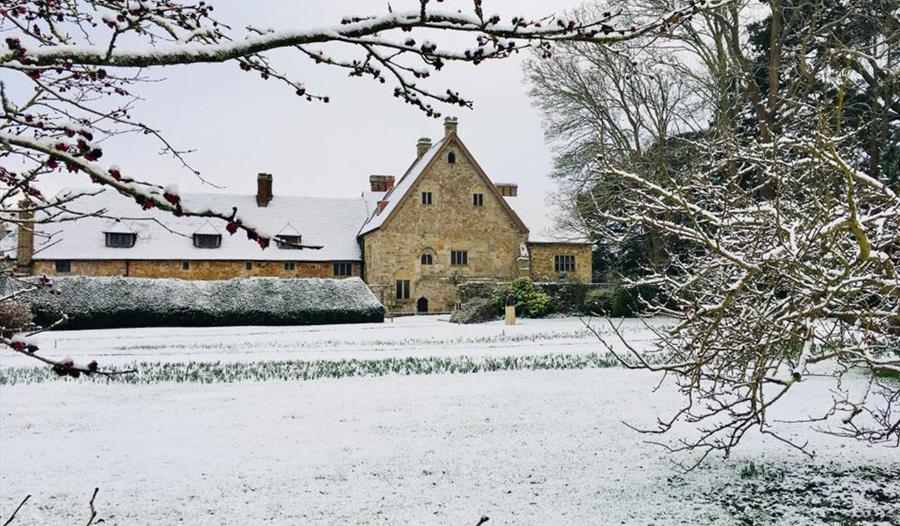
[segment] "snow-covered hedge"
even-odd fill
[[[84,329],[167,326],[289,325],[366,322],[383,322],[383,308],[362,280],[354,278],[340,280],[259,278],[237,279],[218,281],[189,281],[173,279],[154,279],[115,277],[94,277],[73,276],[52,279],[53,288],[30,295],[29,301],[36,322],[40,324],[53,323],[64,312],[69,318],[63,329]]]

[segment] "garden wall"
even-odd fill
[[[36,323],[43,325],[55,322],[63,312],[70,318],[60,329],[87,329],[166,326],[292,325],[377,322],[384,320],[384,309],[361,279],[355,278],[337,280],[312,278],[306,279],[254,278],[214,281],[189,281],[174,279],[152,279],[117,277],[93,277],[75,276],[52,278],[52,288],[33,293],[28,299]]]

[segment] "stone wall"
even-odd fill
[[[481,177],[475,164],[455,142],[451,140],[427,171],[422,174],[380,229],[365,235],[364,240],[365,279],[380,300],[393,312],[415,312],[418,298],[426,298],[431,312],[452,310],[457,301],[456,284],[465,279],[481,277],[512,278],[517,275],[517,259],[520,245],[525,242],[526,236],[495,194],[488,181]],[[410,280],[410,296],[408,300],[396,300],[396,280]],[[468,265],[451,265],[450,252],[462,249],[468,253]],[[422,204],[421,192],[432,192],[432,205]],[[473,206],[474,193],[483,194],[483,206]],[[433,264],[424,266],[421,262],[421,254],[431,254]],[[448,154],[452,151],[456,156],[455,163],[448,163]]]
[[[246,261],[190,260],[186,270],[181,260],[70,260],[70,273],[56,273],[54,261],[38,260],[33,263],[33,274],[50,276],[65,275],[145,277],[149,278],[175,278],[189,280],[217,280],[243,277],[322,278],[333,278],[333,262],[295,262],[294,270],[286,270],[284,261],[252,261],[248,270]],[[361,264],[355,261],[352,265],[352,276],[361,277]]]
[[[573,281],[585,283],[590,283],[592,276],[592,249],[590,245],[569,243],[530,243],[529,248],[531,256],[531,269],[532,279],[536,281]],[[575,257],[575,272],[560,274],[555,270],[555,259],[556,255],[571,255]]]

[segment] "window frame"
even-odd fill
[[[136,233],[114,232],[104,232],[105,236],[105,246],[111,248],[132,248],[136,242]],[[111,242],[114,240],[127,240],[127,243],[122,244]]]
[[[190,261],[188,260],[182,260],[181,269],[182,271],[186,271],[190,270]]]
[[[554,268],[556,273],[574,273],[576,268],[576,256],[569,254],[558,254],[554,256]]]
[[[484,205],[484,194],[482,193],[473,193],[473,206],[478,207],[483,207]]]
[[[353,275],[353,271],[352,262],[333,262],[332,273],[334,277],[350,277]],[[340,271],[343,269],[346,269],[346,273]]]
[[[253,270],[253,261],[245,261],[245,270],[248,271]]]
[[[208,249],[215,249],[221,247],[222,236],[219,234],[207,234],[193,233],[193,244],[195,248]],[[199,241],[202,239],[214,239],[215,243],[211,245],[207,245]]]
[[[410,292],[411,287],[410,284],[410,280],[395,280],[395,296],[398,301],[408,301],[411,295]]]
[[[422,205],[432,205],[433,203],[433,193],[429,191],[422,191],[421,194],[421,201]]]
[[[420,257],[420,264],[423,265],[433,265],[433,255],[429,253],[423,253]]]
[[[456,154],[454,151],[450,151],[447,156],[447,160],[448,164],[456,164]]]
[[[451,250],[450,255],[450,262],[451,266],[468,266],[468,250]]]
[[[286,234],[279,234],[275,236],[276,246],[280,249],[299,249],[302,247],[296,246],[302,244],[302,235]]]
[[[54,268],[56,273],[71,273],[71,260],[54,260]]]
[[[283,261],[284,270],[287,271],[295,271],[296,269],[296,262],[292,261],[285,261],[284,263]]]

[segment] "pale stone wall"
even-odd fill
[[[591,246],[586,244],[544,243],[528,244],[531,257],[531,269],[532,279],[536,281],[558,281],[562,276],[555,269],[555,255],[575,255],[575,272],[564,274],[565,279],[590,284],[592,275],[592,253]]]
[[[520,245],[526,241],[526,235],[499,201],[486,181],[479,175],[473,162],[464,155],[463,150],[452,143],[418,180],[381,228],[364,236],[365,280],[390,311],[397,312],[415,312],[417,299],[425,297],[428,301],[428,311],[448,311],[456,304],[456,284],[462,279],[484,277],[511,279],[517,275],[517,260]],[[396,280],[410,280],[410,298],[406,301],[396,301],[395,284]],[[468,251],[468,264],[463,266],[450,265],[450,253],[454,250]],[[432,205],[422,205],[421,192],[432,192]],[[473,193],[483,193],[483,206],[473,206]],[[431,253],[433,265],[421,265],[422,253]],[[452,164],[447,161],[448,151],[456,152],[456,162]]]
[[[187,269],[183,269],[182,260],[70,260],[71,272],[59,274],[55,271],[55,261],[34,261],[34,275],[60,275],[113,276],[123,276],[153,278],[174,278],[192,280],[216,280],[240,277],[264,277],[305,278],[310,277],[333,278],[333,262],[295,262],[295,270],[285,270],[283,261],[253,261],[248,271],[245,261],[190,260]],[[361,264],[353,261],[351,271],[353,276],[361,276]]]

